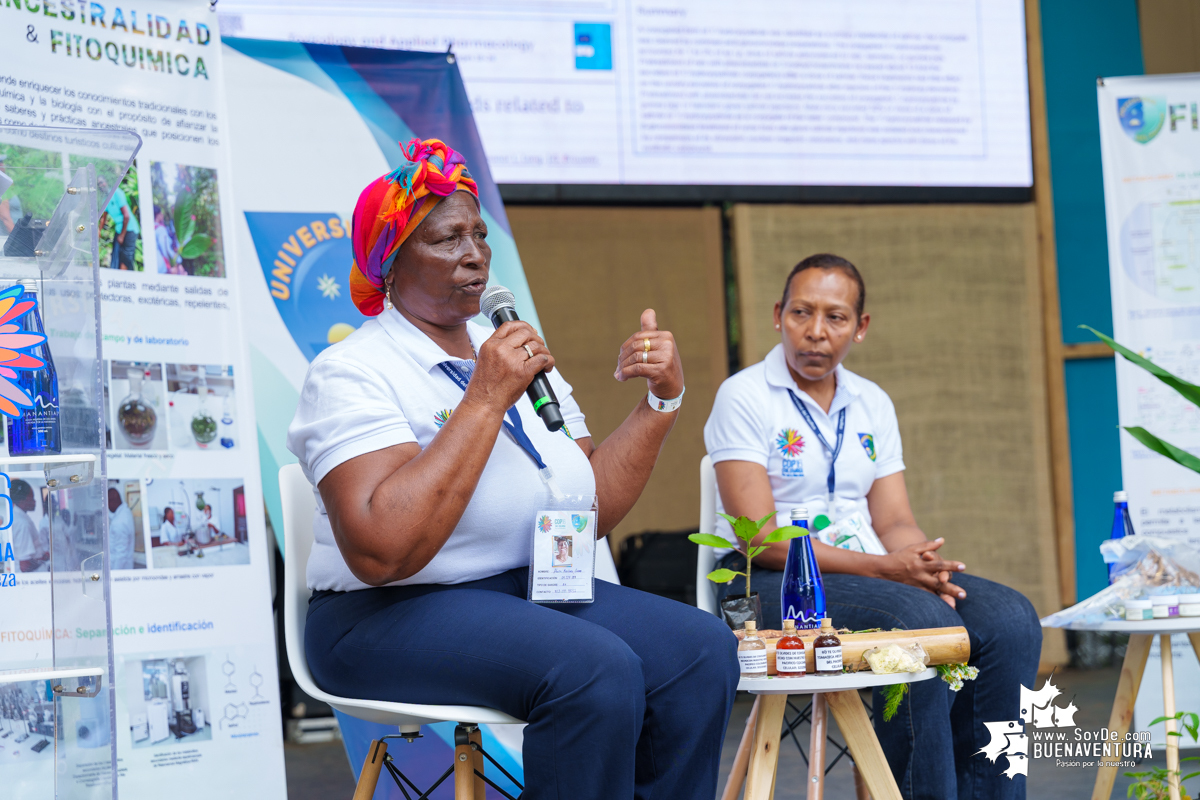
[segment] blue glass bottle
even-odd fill
[[[1118,539],[1135,534],[1128,507],[1127,495],[1126,491],[1116,491],[1114,495],[1114,515],[1110,539]],[[1110,583],[1112,582],[1114,564],[1108,564]]]
[[[59,392],[57,374],[47,341],[31,350],[31,354],[45,362],[43,368],[29,371],[20,371],[16,382],[33,400],[33,408],[22,409],[21,417],[8,419],[7,427],[10,453],[14,456],[33,456],[49,454],[59,454],[61,450],[61,430],[59,414]],[[38,305],[20,319],[23,331],[45,335]],[[37,299],[36,293],[26,287],[22,299]]]
[[[793,619],[797,629],[815,629],[821,627],[821,622],[826,614],[826,601],[821,574],[817,563],[810,536],[805,535],[791,540],[781,588],[781,607],[783,619]],[[808,516],[806,507],[799,507],[791,510],[791,524],[808,530]]]

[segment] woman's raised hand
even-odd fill
[[[672,333],[658,330],[656,315],[654,309],[646,309],[641,316],[641,330],[627,339],[620,349],[617,367],[614,376],[619,382],[638,377],[646,378],[650,390],[656,397],[667,400],[676,398],[683,392],[684,382],[681,360]]]
[[[510,321],[502,324],[491,337],[480,346],[474,373],[464,396],[464,402],[478,403],[504,412],[515,404],[539,372],[551,370],[555,363],[544,342],[529,323],[521,321]]]

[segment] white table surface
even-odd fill
[[[809,694],[853,690],[904,683],[910,683],[928,680],[937,676],[937,671],[933,668],[926,668],[923,672],[879,675],[866,671],[827,676],[811,674],[797,678],[781,678],[773,676],[762,678],[741,678],[738,687],[739,691],[747,691],[753,694]]]
[[[1155,635],[1162,634],[1174,634],[1196,632],[1200,631],[1200,617],[1177,617],[1137,621],[1109,620],[1098,623],[1074,623],[1062,627],[1068,630],[1084,630],[1118,632]]]

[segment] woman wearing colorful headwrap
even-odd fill
[[[645,378],[649,391],[615,432],[598,446],[544,342],[527,322],[506,322],[494,332],[475,323],[492,258],[476,189],[461,156],[438,140],[409,143],[406,164],[369,185],[360,197],[353,219],[352,298],[371,321],[312,361],[287,443],[318,491],[315,541],[307,573],[311,599],[304,646],[317,684],[335,694],[414,703],[473,705],[498,709],[529,722],[524,734],[525,800],[618,800],[636,797],[713,798],[722,741],[738,678],[734,638],[717,618],[671,601],[597,580],[594,603],[541,605],[526,600],[533,520],[546,491],[533,458],[502,426],[510,408],[565,494],[598,496],[599,535],[611,532],[641,494],[675,419],[684,388],[681,362],[670,332],[658,330],[653,309],[643,312],[640,329],[620,346],[615,379]],[[534,376],[546,369],[567,426],[552,434],[539,419],[524,392]],[[451,375],[469,378],[464,391]]]

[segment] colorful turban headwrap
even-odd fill
[[[352,241],[354,258],[349,277],[351,299],[362,314],[369,316],[379,315],[384,307],[385,289],[384,280],[400,247],[442,198],[458,190],[467,191],[478,198],[477,185],[468,172],[463,157],[440,140],[430,139],[423,141],[414,139],[406,146],[400,146],[408,162],[370,183],[359,196],[352,220]]]

